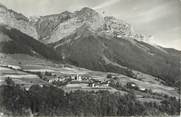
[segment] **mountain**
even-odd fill
[[[43,44],[31,37],[25,34],[18,30],[5,25],[0,25],[0,51],[1,53],[12,54],[25,54],[33,56],[42,57],[47,58],[53,60],[60,60],[52,48],[48,47],[48,46]]]
[[[1,24],[6,24],[13,28],[9,28],[2,26],[0,31],[7,36],[6,38],[2,37],[7,41],[1,41],[1,51],[9,53],[20,53],[31,54],[35,53],[49,59],[58,61],[62,60],[66,63],[72,64],[77,66],[99,71],[112,72],[127,74],[128,69],[132,69],[155,76],[167,81],[168,84],[172,84],[181,77],[180,66],[180,60],[181,56],[180,51],[165,48],[159,47],[161,46],[151,44],[146,41],[150,38],[146,36],[138,33],[137,33],[131,25],[124,21],[113,17],[108,16],[104,17],[100,14],[94,10],[87,7],[83,8],[79,11],[71,12],[66,11],[62,13],[34,18],[29,19],[22,15],[10,10],[3,6],[0,6],[0,15],[4,17],[0,18]],[[4,19],[8,19],[7,21]]]
[[[132,26],[127,23],[121,20],[119,20],[113,17],[104,17],[100,14],[94,10],[87,7],[83,8],[79,11],[76,11],[72,13],[68,11],[63,12],[59,14],[50,15],[46,16],[41,16],[36,18],[32,18],[32,17],[28,18],[22,14],[14,11],[5,7],[4,5],[0,4],[0,24],[8,25],[9,26],[19,30],[24,33],[36,39],[37,39],[46,44],[53,43],[57,41],[58,41],[74,32],[75,30],[85,24],[89,24],[90,25],[92,29],[99,31],[105,32],[105,31],[109,34],[116,36],[120,36],[133,37],[139,39],[137,40],[141,40],[145,39],[143,35],[135,33]]]
[[[9,26],[15,28],[28,35],[36,39],[38,39],[38,35],[35,27],[33,27],[35,26],[31,24],[28,18],[23,15],[12,10],[5,7],[4,5],[0,4],[0,24],[8,25]]]
[[[93,10],[89,8],[85,7],[79,11],[77,11],[73,13],[66,11],[62,13],[58,14],[41,17],[39,19],[36,23],[36,27],[37,31],[40,36],[41,43],[42,42],[47,44],[49,43],[53,43],[57,41],[58,41],[74,32],[75,32],[76,29],[80,27],[85,23],[89,24],[90,26],[96,30],[96,29],[100,28],[100,25],[103,25],[104,19],[103,17]]]
[[[50,44],[56,50],[57,54],[61,55],[63,60],[71,64],[81,67],[87,68],[93,70],[103,71],[108,72],[116,72],[124,74],[126,69],[128,68],[140,71],[160,78],[166,80],[172,84],[181,77],[180,68],[180,56],[176,56],[172,54],[165,49],[161,47],[148,44],[144,42],[138,41],[135,39],[120,37],[112,37],[105,34],[101,34],[93,29],[87,24],[86,24],[81,27],[77,29],[74,33],[64,38],[57,42]]]
[[[71,18],[72,17],[72,13],[67,11],[64,12],[60,14],[57,14],[45,16],[40,16],[42,17],[37,18],[37,22],[36,20],[35,23],[38,35],[39,35],[39,40],[45,40],[49,38],[50,38],[52,32],[57,28],[59,24]]]
[[[127,37],[136,39],[140,41],[146,40],[149,38],[134,31],[134,30],[132,26],[126,22],[122,20],[114,18],[115,17],[109,16],[103,17],[103,16],[94,10],[87,7],[84,7],[86,8],[82,8],[80,11],[76,11],[72,13],[67,11],[64,12],[59,14],[51,15],[40,17],[36,23],[36,27],[37,31],[40,36],[40,37],[41,42],[48,44],[56,42],[71,34],[73,34],[76,30],[76,29],[81,27],[85,24],[87,24],[94,30],[105,34],[105,33],[110,36],[123,37]]]

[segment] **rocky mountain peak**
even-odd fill
[[[100,34],[104,33],[111,35],[115,37],[126,37],[135,39],[139,40],[143,40],[143,36],[138,35],[140,34],[135,33],[131,25],[122,20],[116,18],[112,16],[108,16],[104,17],[96,11],[95,10],[88,7],[85,7],[78,11],[73,12],[65,11],[61,13],[57,14],[50,15],[37,17],[36,18],[32,17],[28,18],[23,15],[5,7],[4,5],[0,4],[0,22],[1,24],[5,24],[17,29],[33,37],[42,41],[42,42],[47,41],[48,43],[52,43],[62,39],[63,38],[77,31],[77,29],[80,30],[90,29],[91,31],[96,32]]]
[[[72,13],[68,11],[64,11],[64,12],[57,14],[49,15],[45,16],[41,16],[36,22],[36,29],[39,35],[39,39],[42,40],[48,39],[54,31],[55,30],[56,30],[58,26],[65,22],[73,17],[74,17],[74,13]]]
[[[88,7],[86,7],[82,8],[80,11],[76,11],[81,14],[86,14],[91,15],[96,14],[98,13],[94,10]]]
[[[36,40],[38,36],[35,28],[29,21],[29,19],[22,14],[20,13],[18,13],[12,10],[5,7],[4,5],[0,4],[0,24],[7,25],[13,28],[17,29],[26,34],[35,38]]]
[[[122,20],[117,19],[114,17],[110,16],[106,16],[105,18],[104,16],[105,24],[105,29],[108,30],[112,31],[118,35],[127,34],[131,33],[132,32],[131,25]]]
[[[91,27],[92,28],[96,30],[103,25],[104,21],[104,20],[103,16],[99,14],[99,13],[92,9],[87,7],[82,8],[80,11],[76,11],[75,13],[78,21],[80,21],[80,22],[89,24]]]
[[[67,11],[65,11],[60,14],[71,15],[74,13]]]
[[[99,13],[92,9],[87,7],[82,8],[80,11],[76,11],[75,14],[80,18],[83,20],[90,20],[95,19],[99,19],[103,18]]]
[[[4,14],[8,12],[8,10],[4,5],[0,3],[0,17],[4,15]]]
[[[62,12],[58,14],[53,14],[45,16],[40,16],[39,20],[40,19],[57,19],[57,18],[61,19],[63,17],[72,17],[73,15],[74,14],[68,11],[63,11],[65,12]]]
[[[6,6],[4,6],[1,2],[0,5],[0,9],[6,9],[7,10]]]

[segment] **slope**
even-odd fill
[[[19,53],[24,54],[35,55],[42,56],[49,59],[54,60],[59,60],[59,58],[56,54],[53,49],[43,44],[29,36],[23,33],[16,29],[14,29],[8,26],[2,25],[0,27],[0,39],[1,37],[0,46],[0,52],[2,53],[15,54]]]
[[[162,49],[153,46],[146,43],[142,42],[132,39],[113,37],[109,37],[99,34],[99,32],[94,32],[88,25],[83,25],[82,27],[77,29],[76,32],[57,42],[49,45],[54,47],[57,53],[61,56],[64,61],[68,62],[77,66],[95,70],[111,72],[116,72],[121,73],[127,68],[134,69],[160,78],[166,80],[168,84],[174,84],[175,80],[180,78],[181,75],[180,70],[180,63],[179,65],[180,60],[179,56],[174,56],[162,48]]]

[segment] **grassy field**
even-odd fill
[[[14,55],[10,55],[10,56],[0,54],[1,59],[0,62],[2,64],[6,64],[17,65],[23,68],[23,70],[31,71],[36,72],[44,72],[46,71],[53,72],[58,75],[63,74],[87,74],[91,76],[94,79],[102,81],[107,80],[107,74],[111,74],[107,72],[102,72],[87,70],[89,69],[80,68],[68,65],[58,64],[53,63],[44,59],[37,58],[26,55],[23,59],[21,54]],[[133,71],[137,76],[137,78],[133,78],[120,74],[110,73],[117,77],[118,78],[114,81],[120,83],[121,85],[125,87],[128,82],[132,82],[136,83],[139,87],[142,87],[147,89],[151,89],[153,93],[157,93],[163,95],[173,96],[178,98],[178,94],[175,88],[163,85],[163,81],[157,79],[157,78],[147,74],[142,73],[137,71]],[[15,82],[16,83],[24,86],[25,87],[30,87],[31,85],[38,84],[48,84],[48,82],[46,82],[40,79],[37,75],[24,72],[3,67],[0,67],[0,84],[4,84],[4,79],[7,77],[11,77]],[[63,87],[65,91],[69,91],[80,90],[90,91],[107,90],[111,92],[119,91],[121,94],[125,94],[129,92],[121,90],[119,90],[115,89],[111,87],[103,88],[96,88],[88,87],[87,84],[69,84],[65,87]],[[153,101],[157,102],[161,100],[152,96],[148,96],[145,92],[135,91],[136,95],[137,95],[139,100],[146,101]]]
[[[32,85],[39,84],[37,85],[42,84],[47,84],[46,82],[40,79],[37,75],[33,74],[28,74],[28,73],[16,70],[13,70],[9,68],[1,67],[0,68],[0,85],[5,84],[5,79],[9,77],[10,78],[16,83],[14,84],[19,84],[21,86],[26,88],[27,86],[28,88],[31,87]]]
[[[146,80],[143,79],[143,80],[134,79],[126,76],[120,75],[119,75],[117,80],[115,81],[121,84],[123,86],[127,86],[125,85],[129,82],[134,82],[134,83],[138,85],[136,86],[142,87],[146,89],[151,89],[153,93],[156,93],[164,95],[173,96],[177,98],[178,100],[179,95],[176,90],[175,88],[163,85],[160,81],[157,81],[153,79],[152,80],[154,83],[148,81],[149,78],[148,77],[144,77]]]

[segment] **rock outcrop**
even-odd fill
[[[2,5],[0,5],[0,24],[7,25],[11,27],[15,28],[26,34],[35,38],[36,39],[38,39],[38,35],[35,27],[30,23],[28,18],[21,14],[9,9]]]

